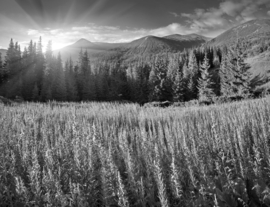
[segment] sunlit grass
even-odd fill
[[[16,106],[6,106],[0,105],[0,206],[32,205],[41,206],[236,206],[240,203],[248,205],[253,202],[257,205],[269,204],[269,184],[270,166],[269,162],[270,112],[269,98],[224,105],[205,107],[177,108],[145,108],[135,104],[121,105],[110,103],[57,104],[59,103],[41,104],[29,103]]]

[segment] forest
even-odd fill
[[[119,57],[110,59],[91,60],[90,56],[85,49],[81,49],[78,60],[71,59],[63,61],[60,53],[55,55],[52,49],[52,42],[48,42],[45,53],[42,52],[43,45],[41,37],[37,43],[31,41],[28,47],[21,51],[20,45],[11,39],[6,56],[0,58],[0,95],[12,99],[19,97],[26,101],[40,102],[44,102],[52,100],[64,102],[93,101],[129,101],[142,104],[155,101],[165,101],[184,102],[195,100],[206,102],[213,102],[221,97],[238,97],[247,98],[253,96],[258,85],[267,82],[268,78],[261,82],[256,81],[249,70],[250,66],[245,61],[250,44],[244,41],[239,40],[233,47],[218,47],[206,45],[175,53],[161,53],[135,57],[131,60],[123,60]]]

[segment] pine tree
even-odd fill
[[[96,81],[94,76],[91,72],[90,60],[87,51],[83,52],[82,49],[79,54],[79,58],[77,76],[77,83],[78,87],[79,99],[85,101],[92,101],[96,100],[96,86],[95,81]]]
[[[41,100],[44,101],[52,100],[52,82],[53,76],[52,72],[53,68],[53,56],[52,47],[52,43],[53,42],[49,41],[46,49],[45,58],[45,65],[43,73],[42,85],[41,96]]]
[[[249,71],[250,67],[246,62],[245,64],[245,59],[246,57],[243,50],[243,45],[239,45],[241,44],[238,41],[236,52],[237,50],[237,63],[236,70],[234,74],[235,80],[234,84],[236,85],[236,92],[238,96],[247,97],[250,95],[251,89],[250,84],[251,86],[250,80],[251,82],[251,74]]]
[[[133,80],[133,85],[132,83],[131,90],[133,91],[131,95],[132,95],[132,100],[139,103],[146,103],[148,100],[148,95],[149,91],[148,86],[148,79],[150,71],[150,68],[147,66],[139,65],[134,68],[134,72],[133,72],[135,77]]]
[[[238,96],[245,97],[249,96],[250,92],[250,81],[251,75],[249,71],[249,65],[244,62],[245,58],[245,56],[241,47],[239,41],[234,49],[234,53],[232,50],[228,50],[227,55],[223,58],[221,66],[220,74],[221,80],[221,94],[224,96]]]
[[[15,67],[16,57],[15,45],[14,44],[13,39],[11,39],[6,55],[5,60],[6,58],[6,66],[8,74],[7,74],[9,77],[12,76],[15,71]]]
[[[2,55],[0,52],[0,96],[4,96],[5,94],[4,95],[5,90],[5,86],[4,85],[6,81],[7,77],[6,71],[6,67],[4,65],[2,61]]]
[[[230,71],[230,69],[232,66],[230,60],[229,62],[230,56],[229,58],[230,53],[225,53],[227,54],[223,54],[222,59],[222,60],[219,73],[220,78],[221,90],[221,95],[227,97],[231,95],[232,94],[231,87],[231,80],[233,79],[232,75],[233,77],[232,71]],[[230,64],[230,67],[229,66]]]
[[[65,69],[65,75],[67,91],[67,100],[70,101],[77,101],[78,99],[78,94],[76,82],[75,77],[76,73],[75,75],[74,68],[72,59],[70,56],[70,58],[67,62],[66,60]]]
[[[59,101],[66,101],[67,94],[65,80],[65,75],[63,69],[61,55],[59,52],[56,62],[55,60],[54,71],[54,78],[52,84],[53,91],[52,92],[52,96],[54,100]]]
[[[169,100],[171,99],[170,94],[168,88],[167,70],[167,66],[166,61],[159,56],[157,56],[155,62],[154,68],[151,70],[149,79],[151,91],[150,96],[150,100],[153,101],[164,101]]]
[[[211,79],[211,75],[209,71],[210,67],[209,60],[207,56],[209,54],[205,53],[205,56],[204,61],[200,68],[201,73],[201,77],[198,82],[199,100],[201,102],[212,102],[212,100],[215,95],[213,91],[213,84]]]
[[[8,50],[6,56],[6,63],[5,70],[6,82],[4,87],[5,89],[4,95],[9,98],[14,98],[17,96],[21,96],[22,83],[21,78],[21,54],[19,45],[16,42],[14,45],[13,39],[11,39]]]
[[[4,81],[4,72],[2,58],[2,53],[0,53],[0,88],[1,86],[1,85]]]
[[[22,81],[23,85],[22,90],[23,98],[28,101],[32,101],[33,94],[32,93],[34,87],[37,81],[36,78],[36,54],[35,45],[32,40],[31,40],[28,47],[23,53],[22,66],[23,70]]]
[[[194,49],[192,50],[189,56],[188,70],[187,85],[187,90],[188,98],[189,100],[196,99],[197,99],[198,93],[198,85],[199,69],[197,60]]]
[[[183,73],[178,69],[176,73],[176,76],[173,83],[173,100],[176,102],[182,102],[184,101],[185,91],[185,82],[183,77]]]
[[[36,63],[35,74],[35,76],[36,83],[38,90],[39,95],[42,89],[42,82],[44,74],[45,66],[45,58],[42,49],[42,38],[40,36],[37,46]]]

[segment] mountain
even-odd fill
[[[166,36],[163,38],[179,41],[193,42],[197,42],[196,41],[203,43],[206,41],[208,41],[212,38],[205,37],[200,35],[195,34],[183,35],[178,34],[174,34],[172,35]]]
[[[245,51],[247,56],[246,61],[250,66],[250,71],[254,77],[261,77],[263,78],[270,77],[269,69],[270,61],[270,19],[255,19],[257,20],[252,20],[234,27],[208,42],[207,44],[211,46],[220,46],[224,45],[228,46],[232,46],[236,43],[237,39],[245,43]]]
[[[255,19],[257,20],[252,20],[242,24],[234,27],[223,33],[217,37],[208,42],[208,44],[217,46],[226,45],[231,45],[235,43],[238,38],[243,39],[259,39],[263,37],[269,36],[270,32],[270,19]]]
[[[91,42],[83,38],[77,41],[77,42],[70,46],[73,47],[90,47],[94,45],[95,44]]]
[[[77,61],[79,56],[79,53],[82,49],[84,53],[86,50],[91,58],[98,58],[104,56],[109,56],[109,55],[114,52],[110,51],[111,50],[120,46],[122,44],[112,43],[92,42],[89,41],[85,39],[81,39],[79,40],[73,44],[65,47],[61,49],[57,50],[54,51],[54,54],[58,54],[60,51],[63,62],[64,61],[65,61],[71,57],[74,60],[72,61]]]
[[[60,52],[64,61],[70,57],[74,60],[78,60],[78,54],[82,48],[84,52],[86,49],[91,59],[114,59],[119,58],[127,60],[127,59],[139,56],[145,56],[162,52],[177,52],[182,51],[189,48],[195,47],[207,42],[208,38],[198,35],[194,34],[188,35],[180,35],[176,34],[164,37],[148,36],[126,43],[109,43],[95,42],[91,42],[85,39],[81,39],[75,43],[59,50],[54,51],[56,55],[59,51]]]
[[[191,34],[193,35],[183,35],[175,34],[173,35],[163,37],[149,36],[147,36],[142,38],[131,42],[126,45],[128,49],[127,53],[124,55],[127,56],[137,55],[139,54],[144,56],[147,55],[155,53],[164,52],[177,52],[182,51],[186,49],[198,46],[206,42],[207,38],[202,36]]]

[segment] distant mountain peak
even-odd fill
[[[76,44],[88,43],[86,44],[92,43],[90,41],[84,38],[82,38],[75,43]]]
[[[68,47],[84,48],[86,48],[91,46],[95,43],[93,43],[88,40],[84,38],[79,39],[78,41]]]
[[[200,35],[194,33],[185,35],[178,34],[174,34],[167,36],[166,36],[163,38],[176,40],[183,41],[195,41],[193,40],[207,41],[211,39],[212,38],[210,38]]]

